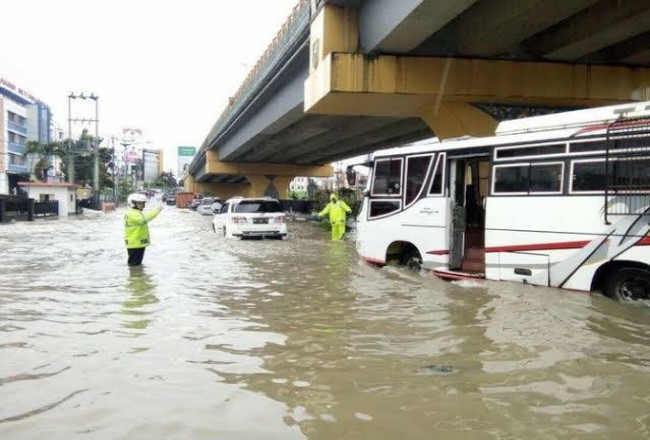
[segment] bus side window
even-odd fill
[[[372,187],[372,196],[381,195],[397,196],[401,195],[402,166],[403,158],[393,158],[391,159],[380,159],[375,162],[373,186]]]
[[[434,170],[434,175],[429,192],[429,195],[443,195],[443,188],[444,176],[446,153],[443,153],[438,154]]]
[[[401,202],[398,200],[392,199],[394,200],[370,200],[370,213],[369,217],[372,218],[380,217],[399,211],[401,207]]]
[[[405,198],[405,205],[409,205],[417,198],[421,191],[428,172],[432,155],[426,155],[424,156],[412,156],[407,158],[407,168],[405,190],[406,195]]]
[[[524,164],[497,166],[494,167],[494,193],[519,193],[528,194],[530,185],[529,180],[530,164]]]

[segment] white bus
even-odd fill
[[[586,291],[598,290],[615,299],[650,299],[650,102],[575,111],[502,122],[493,137],[456,139],[440,142],[431,140],[375,153],[366,165],[371,167],[371,174],[358,220],[357,248],[362,260],[378,265],[397,263],[417,270],[425,269],[444,279],[483,278]]]

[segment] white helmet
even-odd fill
[[[135,208],[135,204],[138,203],[146,203],[147,199],[145,195],[137,193],[133,193],[128,196],[127,201],[127,205],[131,208]]]

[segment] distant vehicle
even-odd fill
[[[201,198],[197,198],[192,201],[190,206],[189,207],[190,210],[192,210],[196,211],[198,207],[203,199]]]
[[[217,214],[220,210],[223,204],[223,201],[220,199],[216,198],[210,207],[211,210],[213,214]]]
[[[206,197],[202,199],[201,199],[200,203],[196,209],[198,213],[205,215],[210,215],[214,214],[212,206],[218,199],[211,197]]]
[[[496,136],[425,142],[378,152],[366,164],[372,171],[357,225],[357,250],[363,260],[380,266],[395,261],[414,270],[426,269],[445,279],[482,278],[585,291],[601,290],[606,296],[621,300],[650,300],[650,104],[645,102],[519,119],[499,123]]]
[[[167,190],[166,190],[163,194],[161,198],[162,202],[166,203],[170,205],[175,203],[176,193],[175,191]],[[170,203],[170,198],[172,201],[172,203]]]
[[[285,214],[278,200],[270,198],[244,198],[238,197],[227,200],[221,207],[220,211],[213,218],[213,231],[229,238],[239,238],[250,237],[282,239],[287,236],[287,226],[285,220]]]

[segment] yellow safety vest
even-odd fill
[[[159,209],[150,210],[145,213],[135,208],[129,208],[126,213],[124,218],[125,228],[125,243],[127,249],[144,248],[150,244],[150,240],[148,222],[152,220],[160,213]]]
[[[329,217],[330,223],[344,223],[346,219],[346,213],[350,213],[351,211],[350,207],[342,200],[338,200],[337,202],[331,202],[318,214],[321,218],[329,213]]]

